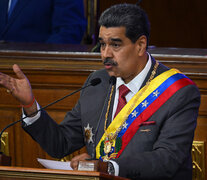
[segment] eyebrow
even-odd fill
[[[121,42],[123,41],[119,38],[110,38],[110,41],[117,42]],[[98,39],[99,41],[103,41],[103,38],[99,37]]]
[[[112,38],[109,40],[116,42],[121,42],[123,41],[119,38]]]

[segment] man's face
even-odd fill
[[[125,32],[126,34],[126,28],[124,27],[113,27],[107,28],[103,26],[100,27],[99,37],[99,41],[101,45],[101,54],[102,60],[105,66],[105,68],[108,72],[110,76],[120,77],[127,83],[133,79],[143,68],[143,63],[138,52],[140,51],[139,43],[135,42],[136,43],[132,43],[130,39],[126,37]]]

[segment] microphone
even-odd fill
[[[105,107],[107,104],[110,94],[111,90],[112,90],[112,86],[114,86],[116,82],[116,78],[115,76],[111,76],[109,80],[109,83],[110,85],[108,89],[107,98],[105,100],[104,105],[103,107],[100,115],[99,118],[95,131],[94,136],[94,143],[92,144],[93,148],[92,146],[92,151],[91,158],[86,160],[96,160],[96,154],[95,149],[96,141],[96,137],[100,124],[104,111]],[[110,104],[109,105],[110,107]]]
[[[47,105],[32,113],[18,120],[13,122],[14,123],[11,123],[4,128],[2,130],[0,133],[0,141],[2,136],[2,135],[5,130],[10,127],[23,120],[30,116],[34,115],[40,111],[47,108],[48,107],[56,103],[57,103],[62,100],[82,90],[90,86],[95,86],[101,83],[101,79],[99,78],[94,78],[96,79],[92,79],[89,84],[80,88],[65,96]],[[0,150],[1,148],[1,142],[0,144]],[[1,151],[0,153],[2,153]]]
[[[116,77],[115,76],[111,76],[109,80],[109,83],[113,85],[115,85],[116,81]]]

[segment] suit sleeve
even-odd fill
[[[84,16],[84,7],[83,0],[54,0],[52,23],[52,30],[51,35],[46,42],[51,43],[59,43],[76,44],[80,43],[83,37],[84,33],[86,29],[86,20]]]
[[[45,110],[43,110],[42,109],[40,118],[32,124],[28,126],[26,126],[23,122],[23,128],[42,148],[44,150],[51,156],[55,158],[62,158],[67,155],[81,148],[85,145],[84,137],[82,128],[81,109],[80,101],[79,99],[77,103],[75,106],[71,111],[67,112],[67,113],[63,121],[59,124],[49,116]],[[85,85],[88,84],[89,78],[88,79],[85,83]],[[84,90],[80,93],[83,94]]]

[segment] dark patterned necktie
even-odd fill
[[[115,113],[114,118],[116,117],[116,116],[120,111],[126,104],[127,103],[126,100],[125,96],[131,91],[124,85],[121,85],[119,88],[119,95],[117,108]]]

